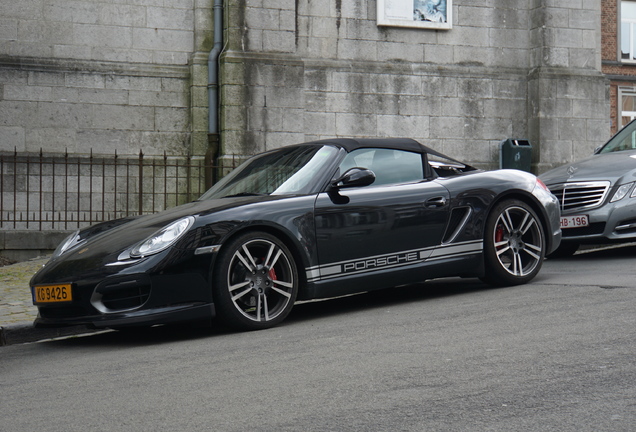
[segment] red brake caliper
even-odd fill
[[[498,243],[502,241],[504,236],[504,231],[502,226],[500,225],[498,225],[495,232],[495,242]]]
[[[277,279],[276,273],[274,268],[271,268],[268,273],[269,278],[273,281],[276,281]]]

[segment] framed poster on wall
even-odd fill
[[[452,0],[377,0],[377,26],[384,26],[409,27],[436,29],[450,29],[452,26]]]

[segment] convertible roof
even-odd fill
[[[463,162],[460,162],[448,156],[438,152],[424,145],[413,139],[407,138],[364,138],[360,139],[344,138],[335,138],[309,142],[304,144],[329,144],[338,146],[343,148],[348,152],[361,148],[385,148],[401,150],[421,153],[425,153],[440,157],[455,162],[463,164]]]
[[[366,138],[362,139],[342,138],[336,138],[332,139],[326,139],[312,142],[318,144],[332,144],[344,148],[348,152],[360,148],[387,148],[405,150],[415,152],[421,152],[426,151],[426,148],[418,142],[412,139],[406,138]]]

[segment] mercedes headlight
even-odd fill
[[[626,196],[629,192],[633,185],[633,181],[632,183],[628,183],[620,186],[614,194],[611,199],[610,202],[615,202],[620,200]]]

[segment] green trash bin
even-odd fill
[[[516,169],[528,172],[531,172],[532,146],[528,140],[518,139],[505,139],[500,144],[500,168],[505,169]]]

